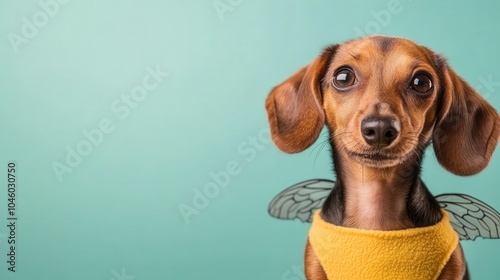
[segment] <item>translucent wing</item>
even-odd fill
[[[271,202],[268,210],[270,215],[279,219],[299,219],[303,222],[311,222],[313,214],[317,209],[321,208],[325,200],[331,191],[335,183],[334,181],[319,179],[313,179],[296,184],[286,189],[277,195]]]
[[[461,240],[475,240],[478,236],[487,239],[496,239],[500,238],[500,215],[497,211],[487,204],[473,197],[463,194],[443,194],[436,196],[436,198],[442,208],[446,210],[450,215],[450,221],[455,230],[459,235]]]

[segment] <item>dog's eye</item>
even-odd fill
[[[333,81],[333,85],[338,89],[345,89],[355,84],[356,80],[356,78],[354,73],[351,69],[347,69],[346,68],[339,70],[334,76]]]
[[[411,82],[410,84],[410,88],[420,94],[425,94],[430,92],[433,88],[433,84],[431,79],[427,74],[419,73],[413,77]]]

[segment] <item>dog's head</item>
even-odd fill
[[[309,65],[303,68],[272,90],[266,101],[266,107],[273,141],[283,151],[290,153],[300,152],[315,142],[324,124],[329,127],[331,140],[335,148],[367,166],[382,168],[398,165],[429,144],[431,140],[438,160],[443,167],[458,175],[473,175],[484,169],[489,162],[500,136],[500,118],[494,108],[490,105],[449,67],[445,59],[426,48],[405,39],[379,36],[372,36],[329,47]]]

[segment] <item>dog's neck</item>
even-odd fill
[[[337,182],[322,210],[322,216],[327,221],[341,226],[372,230],[394,230],[433,225],[439,221],[441,217],[438,204],[429,192],[419,177],[420,173],[420,161],[421,155],[416,155],[414,159],[407,161],[403,164],[383,169],[366,166],[359,163],[344,153],[334,151],[334,164],[337,177]]]
[[[367,167],[355,162],[348,162],[349,170],[343,170],[351,174],[344,176],[341,181],[344,187],[344,204],[345,202],[343,226],[377,230],[383,230],[405,228],[411,227],[411,223],[408,218],[406,206],[406,201],[409,191],[408,183],[398,179],[394,174],[395,170],[385,170],[382,172],[373,168]]]

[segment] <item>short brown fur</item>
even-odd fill
[[[379,36],[372,36],[329,47],[310,64],[273,89],[265,102],[273,140],[280,149],[289,153],[301,152],[315,142],[325,123],[330,132],[330,141],[337,181],[322,209],[322,218],[333,224],[355,228],[377,230],[394,230],[429,226],[437,223],[441,218],[439,205],[420,178],[420,166],[425,148],[432,143],[439,163],[450,172],[461,176],[477,174],[487,166],[498,142],[500,134],[500,117],[493,107],[489,104],[451,69],[443,58],[430,50],[405,39]],[[368,117],[380,119],[389,117],[398,131],[397,137],[385,146],[368,145],[367,135],[360,127]],[[438,279],[469,279],[462,250],[459,244]],[[305,271],[307,279],[328,279],[308,241],[305,253]],[[417,73],[425,73],[432,81],[432,90],[424,96],[415,93],[409,85]],[[346,89],[338,89],[331,82],[338,71],[346,67],[350,69],[356,78],[356,83]]]

